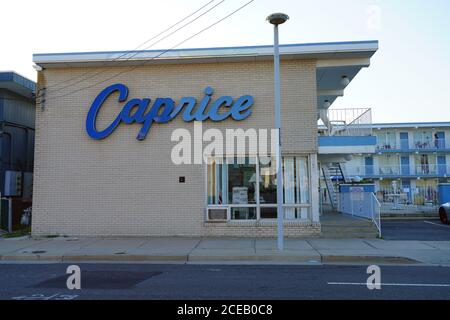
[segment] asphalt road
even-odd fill
[[[360,266],[309,265],[299,266],[260,266],[162,265],[128,264],[80,264],[81,272],[81,290],[67,290],[66,285],[66,264],[0,264],[0,299],[17,300],[33,298],[54,300],[63,298],[70,299],[195,299],[205,300],[212,299],[260,299],[264,300],[285,299],[372,299],[450,299],[450,268],[442,267],[392,266],[381,267],[381,290],[369,290],[366,285],[367,278],[366,267]]]
[[[382,231],[383,239],[388,240],[407,240],[430,241],[450,241],[450,225],[444,225],[438,220],[426,219],[424,220],[382,220]]]

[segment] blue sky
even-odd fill
[[[280,11],[288,14],[291,19],[280,30],[280,43],[292,43],[365,40],[380,40],[380,49],[373,59],[371,67],[362,71],[346,90],[344,97],[337,100],[333,107],[338,108],[372,107],[374,122],[437,121],[450,121],[450,100],[446,94],[450,89],[450,18],[450,0],[319,0],[315,1],[283,0],[255,0],[253,3],[229,19],[186,43],[181,47],[203,47],[272,44],[272,28],[264,19],[270,13]],[[0,58],[0,70],[14,70],[34,80],[36,75],[32,65],[32,53],[80,51],[123,50],[132,49],[209,1],[205,0],[170,0],[160,1],[136,0],[120,1],[116,0],[38,1],[15,0],[2,3]],[[226,0],[213,10],[193,24],[151,48],[168,48],[227,14],[248,0]]]

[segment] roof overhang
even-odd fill
[[[351,82],[362,69],[370,66],[370,58],[362,58],[358,59],[343,59],[333,60],[333,64],[321,63],[329,61],[319,61],[316,71],[317,83],[317,103],[319,109],[327,109],[324,102],[329,101],[330,105],[339,97],[344,96],[344,91],[347,86],[341,84],[342,77],[347,77]]]
[[[5,89],[15,93],[26,98],[32,98],[32,94],[35,90],[36,86],[35,82],[32,81],[16,73],[11,71],[5,72],[0,72],[0,89]]]
[[[114,65],[125,65],[152,64],[175,63],[204,63],[228,61],[248,61],[269,60],[273,59],[273,46],[252,46],[184,49],[160,50],[127,51],[90,52],[68,53],[52,53],[34,54],[33,59],[34,63],[44,68],[97,66]],[[378,41],[362,41],[357,42],[312,43],[308,44],[292,44],[280,45],[280,56],[282,60],[297,59],[311,59],[326,60],[347,59],[370,58],[378,48]]]
[[[372,125],[373,129],[381,130],[382,129],[392,129],[401,128],[410,129],[431,128],[437,128],[450,127],[450,122],[407,122],[403,123],[382,123],[374,124]]]
[[[317,76],[317,103],[318,109],[328,109],[338,97],[342,97],[344,94],[344,90],[348,85],[342,84],[342,77],[347,77],[350,83],[362,69],[370,66],[372,56],[373,56],[378,49],[378,41],[366,41],[367,49],[362,55],[361,50],[357,56],[349,55],[344,56],[342,55],[327,59],[321,59],[317,61],[316,78]],[[328,107],[326,104],[327,100],[329,103]]]
[[[33,62],[43,68],[65,68],[70,67],[148,65],[161,64],[215,63],[220,62],[243,61],[268,61],[273,59],[273,46],[254,46],[232,47],[204,48],[163,50],[96,52],[62,53],[55,53],[33,54]],[[345,87],[341,85],[342,76],[346,76],[351,82],[361,69],[369,66],[371,58],[378,49],[378,41],[359,41],[355,42],[339,42],[280,45],[280,60],[313,59],[317,61],[316,75],[317,79],[317,98],[318,108],[322,108],[327,99],[331,105],[339,96],[343,96]]]

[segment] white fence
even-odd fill
[[[414,206],[418,207],[425,206],[429,208],[435,208],[438,204],[438,191],[437,186],[417,186],[413,188],[410,188],[410,192],[405,193],[402,188],[402,194],[399,189],[395,190],[392,188],[382,188],[378,190],[376,194],[379,201],[386,204],[392,203],[395,201],[391,195],[398,194],[398,203],[401,207],[410,206]]]
[[[362,218],[370,220],[374,223],[377,228],[379,232],[379,236],[381,237],[381,205],[373,192],[354,192],[352,193],[339,193],[339,212]]]
[[[372,113],[370,108],[355,108],[353,109],[331,109],[324,111],[327,113],[320,116],[322,121],[328,129],[328,136],[372,136]]]

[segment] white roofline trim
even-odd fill
[[[230,58],[249,57],[258,57],[273,56],[273,46],[270,45],[266,46],[230,47],[161,50],[133,51],[93,52],[65,53],[46,53],[33,55],[33,62],[37,64],[72,63],[103,62],[120,61],[153,60],[157,61],[161,60],[200,59]],[[323,43],[299,44],[289,44],[280,46],[280,55],[317,55],[343,53],[366,53],[370,58],[378,49],[378,41],[362,41],[358,42],[345,42]]]

